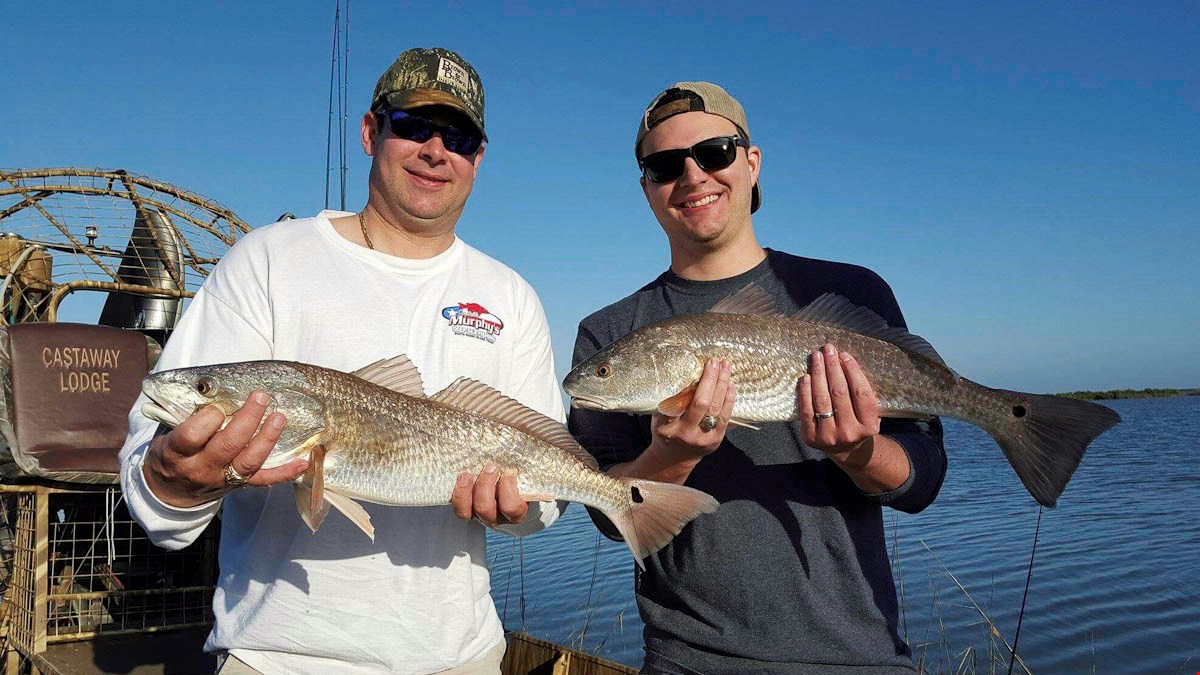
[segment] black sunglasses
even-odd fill
[[[701,141],[688,148],[672,149],[653,153],[639,159],[638,163],[646,180],[656,183],[663,183],[676,180],[684,173],[685,161],[690,156],[702,170],[709,172],[724,169],[735,161],[738,147],[749,148],[748,142],[737,136],[722,136]]]
[[[393,109],[376,113],[382,119],[386,120],[393,135],[403,139],[423,143],[429,140],[435,132],[439,133],[446,149],[460,155],[471,156],[479,149],[483,140],[483,134],[472,125],[465,127],[452,124],[440,125],[425,117],[403,110]]]

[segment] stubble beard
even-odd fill
[[[423,192],[420,188],[407,183],[407,174],[400,169],[402,173],[386,181],[381,175],[375,185],[390,217],[405,221],[416,231],[435,233],[453,230],[465,206],[466,196],[459,200],[454,199],[452,195]]]

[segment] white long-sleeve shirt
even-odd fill
[[[131,513],[158,545],[176,549],[193,542],[223,505],[219,579],[213,602],[215,624],[204,649],[229,651],[263,673],[429,673],[479,659],[504,638],[491,596],[483,526],[457,518],[449,507],[392,507],[363,503],[377,531],[374,543],[339,512],[333,511],[314,535],[298,517],[291,485],[240,489],[215,502],[184,510],[162,503],[147,487],[140,465],[157,425],[140,414],[143,395],[130,413],[130,433],[121,454],[122,484]],[[474,378],[557,420],[565,420],[545,316],[534,290],[515,272],[457,239],[444,253],[427,260],[401,259],[361,247],[338,235],[328,218],[349,214],[326,211],[313,218],[276,223],[253,231],[232,247],[194,298],[159,360],[157,369],[261,359],[293,360],[349,371],[382,358],[405,353],[418,368],[429,395],[461,376]],[[519,536],[548,526],[561,514],[562,504],[532,504],[524,523],[502,529]]]

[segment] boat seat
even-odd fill
[[[161,352],[157,343],[140,332],[106,326],[55,322],[18,324],[0,328],[0,425],[3,446],[0,450],[0,474],[5,480],[30,477],[75,483],[116,483],[119,479],[118,455],[127,433],[129,412],[140,391],[142,380]]]

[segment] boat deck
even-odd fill
[[[205,627],[132,635],[104,637],[48,645],[47,651],[35,657],[34,664],[42,675],[207,675],[215,670],[216,658],[201,651],[209,629]],[[541,673],[559,675],[634,675],[637,670],[592,655],[579,652],[522,633],[510,634],[503,672],[512,674]]]
[[[67,642],[49,645],[46,652],[37,655],[34,665],[45,675],[94,675],[98,673],[129,675],[206,675],[215,671],[216,657],[201,651],[209,628],[200,628],[131,635],[99,637],[90,640]]]

